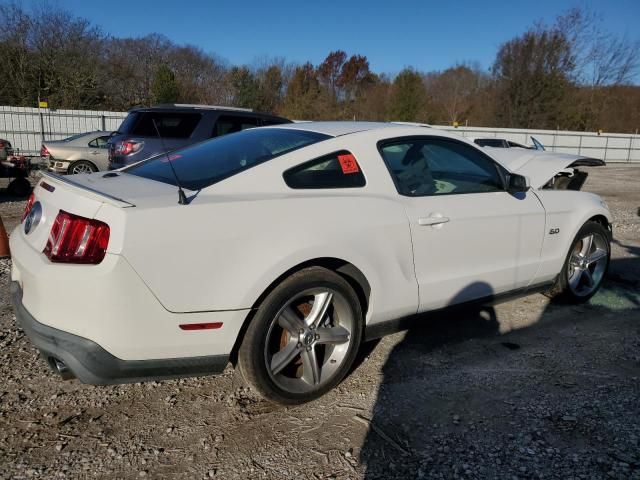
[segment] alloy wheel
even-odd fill
[[[272,321],[267,334],[264,356],[268,373],[277,386],[285,391],[293,393],[306,393],[317,389],[332,379],[346,360],[352,338],[352,332],[355,324],[349,304],[343,295],[331,289],[317,288],[302,292],[289,300]]]
[[[76,165],[71,169],[71,173],[74,174],[89,174],[94,172],[94,171],[90,165],[82,163]]]
[[[604,276],[608,260],[608,242],[601,234],[595,233],[590,233],[575,243],[568,265],[568,286],[573,294],[580,297],[588,296],[598,288]]]

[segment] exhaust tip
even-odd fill
[[[49,357],[49,363],[53,370],[59,374],[63,380],[70,380],[76,377],[66,364],[61,360],[57,358],[53,357]]]

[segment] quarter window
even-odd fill
[[[349,151],[340,151],[302,164],[288,170],[284,174],[284,180],[289,187],[295,189],[325,189],[354,188],[363,187],[366,183],[365,178],[355,157]]]
[[[418,139],[407,141],[400,141],[382,145],[380,150],[384,160],[391,173],[399,193],[403,195],[413,196],[476,193],[499,191],[504,191],[503,182],[495,163],[474,148],[456,141],[439,139]]]

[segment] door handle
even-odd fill
[[[97,155],[101,153],[98,151],[91,151],[90,153],[93,155]]]
[[[418,219],[418,224],[421,226],[434,226],[449,222],[450,219],[439,214],[433,214],[428,217],[422,217]]]

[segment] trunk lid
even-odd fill
[[[62,176],[50,173],[43,173],[42,179],[35,187],[33,193],[35,198],[33,210],[40,209],[40,213],[28,216],[19,227],[27,242],[37,250],[42,251],[46,245],[53,224],[60,210],[91,219],[95,218],[98,212],[105,204],[122,209],[163,206],[177,204],[178,199],[177,188],[170,185],[118,172],[116,176],[103,173]],[[25,232],[26,222],[31,222],[29,233]]]
[[[50,173],[43,174],[43,179],[49,183],[53,182],[65,189],[70,190],[81,196],[94,199],[100,202],[123,208],[153,206],[178,203],[178,190],[176,186],[121,172],[96,172],[98,173],[61,176]]]

